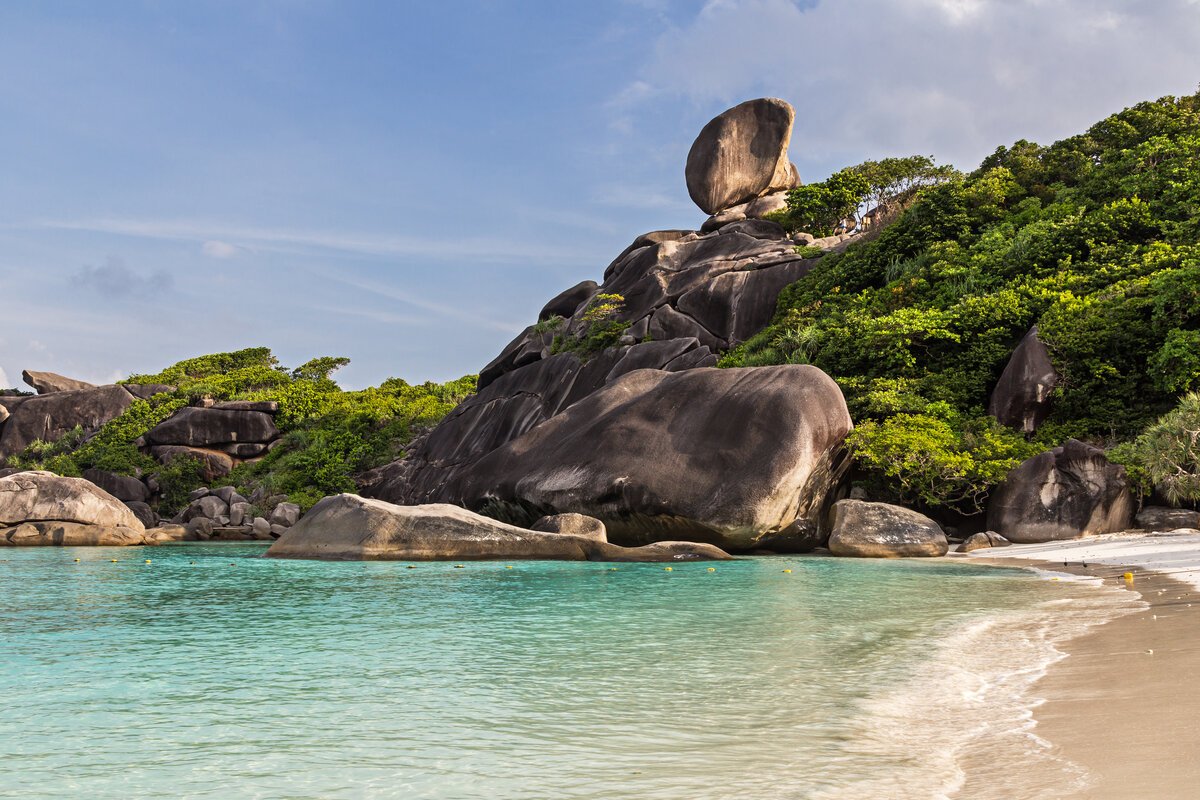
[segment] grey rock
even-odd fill
[[[1188,509],[1148,506],[1137,512],[1135,519],[1135,526],[1139,529],[1154,531],[1169,531],[1184,528],[1200,528],[1200,512]]]
[[[252,526],[253,532],[257,535],[269,535],[272,527],[269,521],[266,518],[258,517],[253,520]]]
[[[1133,501],[1123,467],[1110,463],[1099,449],[1073,439],[1060,446],[1026,460],[1009,473],[990,501],[987,516],[987,526],[1014,543],[1030,543],[1069,539],[1120,531],[1128,527],[1133,515]]]
[[[39,521],[26,522],[10,527],[0,526],[0,547],[7,546],[133,546],[146,544],[145,533],[138,522],[138,527],[109,526],[60,521]]]
[[[700,232],[705,233],[714,232],[731,223],[746,220],[750,203],[742,203],[731,207],[711,216],[701,225]]]
[[[233,486],[223,486],[211,490],[211,494],[215,495],[227,504],[231,505],[238,502],[247,502],[245,498],[240,495]]]
[[[271,523],[269,531],[270,535],[274,538],[278,538],[285,534],[289,530],[289,526],[284,525],[277,523]]]
[[[884,503],[876,503],[845,499],[833,504],[831,530],[828,546],[834,556],[883,558],[906,557],[938,557],[948,553],[949,544],[943,531],[935,521],[910,509]]]
[[[692,337],[642,343],[633,345],[605,376],[604,383],[608,385],[624,374],[640,369],[660,369],[684,354],[699,347],[700,343],[698,339]]]
[[[208,540],[212,537],[214,529],[214,525],[212,520],[206,517],[200,516],[189,520],[184,526],[190,535],[201,541]]]
[[[278,403],[274,401],[260,401],[240,400],[238,401],[224,401],[215,403],[210,407],[215,410],[240,411],[254,411],[273,415],[277,413],[279,409]]]
[[[117,499],[91,482],[81,478],[63,477],[44,471],[26,471],[0,478],[0,525],[10,526],[36,521],[70,522],[103,527],[126,528],[142,533],[145,529],[134,513]]]
[[[985,531],[973,534],[963,541],[957,549],[957,552],[965,553],[980,549],[1011,546],[1012,542],[994,531]]]
[[[189,502],[197,500],[211,493],[211,490],[206,487],[200,487],[189,493],[188,498]]]
[[[228,475],[235,466],[233,459],[225,453],[215,450],[177,445],[158,445],[150,448],[150,454],[161,464],[166,465],[171,463],[178,458],[191,458],[201,462],[200,479],[208,483]]]
[[[134,402],[134,397],[121,386],[110,385],[95,388],[55,392],[50,394],[2,399],[1,403],[11,414],[0,429],[0,459],[22,452],[32,441],[56,442],[66,433],[79,425],[87,431],[93,431],[123,413]]]
[[[188,522],[198,517],[204,517],[214,521],[220,516],[227,514],[228,510],[227,504],[217,496],[210,494],[191,502],[184,512],[184,522]]]
[[[719,338],[693,318],[666,304],[657,309],[650,318],[649,331],[652,340],[695,339],[712,349],[724,349],[728,343]]]
[[[566,290],[553,298],[543,307],[538,316],[538,320],[545,320],[556,316],[568,318],[574,315],[581,305],[594,295],[599,287],[595,281],[585,280]]]
[[[125,504],[146,529],[155,528],[159,523],[159,516],[147,503],[138,501],[125,501]]]
[[[175,387],[163,384],[120,384],[123,388],[136,398],[145,400],[162,393],[173,392]]]
[[[279,434],[271,414],[261,411],[212,408],[184,407],[146,433],[145,438],[150,445],[180,445],[192,447],[248,442],[255,443],[265,443],[277,438]]]
[[[784,187],[793,179],[787,154],[795,112],[787,102],[773,98],[764,98],[743,103],[723,113],[709,122],[702,130],[689,151],[685,172],[689,196],[705,213],[711,214],[762,195],[774,186]]]
[[[82,472],[82,477],[86,480],[90,481],[123,502],[145,502],[149,496],[149,490],[145,484],[137,478],[125,476],[102,470],[94,469],[87,469]]]
[[[1035,432],[1048,415],[1051,408],[1051,394],[1058,382],[1059,376],[1052,363],[1048,349],[1038,336],[1038,327],[1034,325],[1015,349],[990,397],[988,412],[1002,424],[1028,434]]]
[[[580,514],[567,513],[541,517],[530,526],[530,530],[540,532],[564,534],[586,538],[601,542],[608,542],[605,524],[596,518]]]
[[[760,197],[747,204],[745,214],[748,219],[761,219],[768,214],[786,210],[787,206],[787,191],[780,191]]]
[[[167,524],[158,526],[146,531],[146,540],[157,544],[172,542],[197,541],[198,537],[184,525]]]
[[[547,513],[579,512],[603,520],[612,540],[625,545],[684,538],[742,551],[766,546],[797,519],[816,520],[829,490],[845,467],[841,442],[852,427],[841,392],[830,378],[812,366],[789,365],[725,370],[697,369],[674,373],[643,369],[627,374],[452,475],[432,494],[439,500],[485,511],[491,516],[525,523]]]
[[[541,559],[611,561],[664,561],[729,558],[727,554],[709,545],[680,542],[660,543],[648,548],[625,548],[584,536],[532,531],[504,524],[452,505],[400,506],[355,495],[343,494],[322,498],[299,524],[287,530],[267,551],[266,557],[344,560]]]
[[[51,372],[32,372],[25,369],[22,373],[23,381],[35,389],[39,395],[68,391],[96,388],[95,384],[68,378]]]
[[[299,506],[293,503],[287,502],[281,502],[272,510],[269,520],[272,525],[281,525],[285,527],[289,527],[295,524],[300,518],[301,514]]]
[[[9,413],[6,407],[0,404],[0,425],[9,417]]]
[[[251,506],[250,502],[240,501],[231,503],[229,507],[229,524],[235,526],[242,525],[246,520],[247,515]]]

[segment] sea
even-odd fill
[[[1037,681],[1071,638],[1138,605],[1134,593],[1043,573],[947,561],[766,557],[666,565],[574,562],[331,562],[265,559],[262,544],[195,543],[138,548],[11,548],[0,550],[0,798],[220,798],[354,799],[371,798],[805,799],[1061,798],[1086,786],[1090,776],[1036,734]]]

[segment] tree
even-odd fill
[[[327,356],[314,358],[293,370],[292,375],[293,379],[315,381],[328,380],[330,375],[350,363],[350,359],[345,357],[331,357]]]

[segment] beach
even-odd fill
[[[1194,635],[1200,627],[1200,533],[1122,533],[1088,539],[974,551],[966,559],[1010,566],[1026,566],[1090,577],[1110,586],[1120,586],[1138,593],[1147,606],[1117,618],[1059,646],[1068,656],[1052,665],[1032,693],[1046,701],[1035,710],[1036,734],[1050,743],[1053,755],[1086,768],[1088,785],[1073,797],[1101,800],[1108,798],[1195,798],[1200,784],[1200,760],[1195,759],[1200,695],[1194,678],[1200,663],[1200,644]]]

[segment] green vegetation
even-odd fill
[[[580,319],[580,326],[574,333],[556,335],[552,347],[552,353],[571,352],[585,359],[609,347],[616,346],[620,338],[631,325],[630,322],[613,319],[624,307],[625,298],[618,294],[599,294],[591,300]]]
[[[898,498],[971,513],[1010,465],[1030,452],[1022,437],[985,422],[988,397],[1018,340],[1036,323],[1062,379],[1054,394],[1052,413],[1031,444],[1040,450],[1076,436],[1105,446],[1130,441],[1176,405],[1180,394],[1200,388],[1200,95],[1141,103],[1103,120],[1084,133],[1045,147],[1024,141],[998,149],[971,174],[960,175],[917,159],[911,184],[867,177],[866,183],[912,194],[906,211],[874,239],[822,258],[804,278],[781,293],[774,324],[723,359],[722,366],[812,362],[841,384],[859,429],[851,443],[871,482]],[[839,186],[851,197],[861,188],[843,173],[872,174],[860,164],[824,183],[831,197]],[[1139,442],[1154,482],[1167,473]],[[827,225],[830,220],[797,203],[794,212]]]
[[[1124,442],[1109,451],[1109,458],[1126,466],[1131,482],[1141,494],[1147,495],[1157,489],[1170,502],[1177,505],[1200,502],[1200,393],[1192,392],[1184,396],[1177,407],[1152,424],[1132,442]]]
[[[416,433],[435,424],[475,388],[474,375],[448,383],[411,386],[400,379],[389,379],[378,387],[357,391],[342,391],[329,375],[349,362],[348,358],[318,357],[289,372],[280,366],[268,348],[253,348],[235,352],[215,354],[182,361],[154,375],[133,375],[124,383],[163,383],[176,388],[133,403],[125,413],[105,425],[87,442],[80,428],[52,444],[34,442],[24,452],[7,460],[9,466],[49,469],[62,475],[79,476],[84,469],[98,468],[126,475],[153,476],[161,488],[160,513],[171,513],[186,502],[188,492],[201,485],[198,460],[183,458],[164,466],[139,450],[134,441],[180,408],[206,397],[216,400],[270,400],[280,404],[276,420],[284,440],[258,461],[244,463],[217,484],[236,486],[247,495],[253,486],[260,486],[269,494],[287,494],[305,510],[326,494],[354,491],[353,475],[396,459]]]

